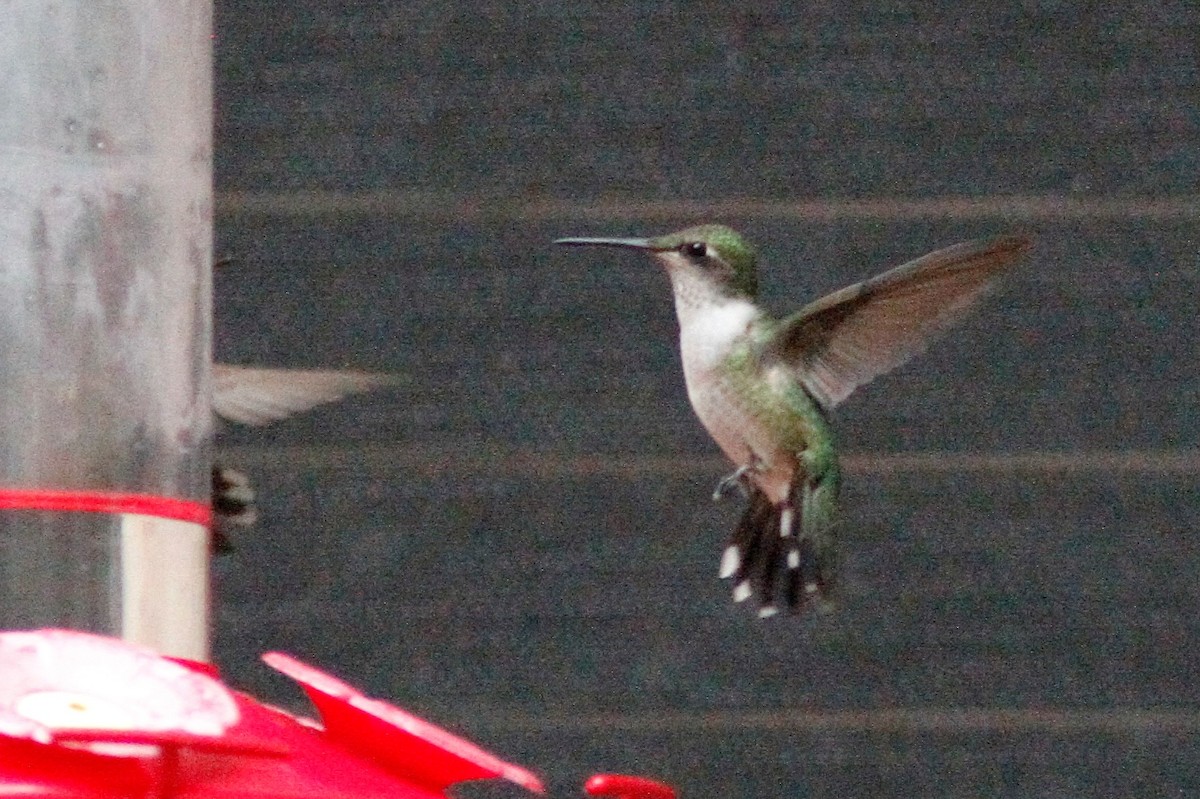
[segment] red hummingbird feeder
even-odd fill
[[[268,653],[263,660],[300,684],[319,713],[319,721],[296,716],[225,687],[209,665],[167,658],[119,640],[80,632],[53,630],[0,633],[0,795],[70,799],[152,796],[176,799],[230,797],[427,799],[444,796],[446,787],[463,781],[494,778],[504,779],[537,793],[545,790],[534,773],[498,758],[466,740],[383,701],[369,698],[337,679],[282,653]]]
[[[501,778],[537,794],[546,791],[537,775],[433,724],[381,700],[369,698],[342,681],[278,651],[264,655],[265,663],[298,682],[318,712],[319,720],[297,716],[225,687],[211,665],[169,658],[117,639],[66,630],[0,632],[0,795],[33,799],[121,799],[132,796],[190,799],[437,799],[458,782]],[[598,774],[585,783],[586,794],[617,799],[674,799],[676,793],[663,783],[626,775]]]

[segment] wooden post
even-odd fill
[[[211,450],[211,0],[10,0],[0,29],[0,409],[0,627],[65,626],[118,635],[175,655],[203,659],[208,654],[208,497]]]

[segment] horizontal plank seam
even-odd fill
[[[767,711],[707,711],[687,713],[607,714],[568,716],[496,716],[473,721],[471,727],[526,732],[727,732],[748,731],[910,733],[983,733],[1006,734],[1037,732],[1065,734],[1099,733],[1194,732],[1200,729],[1200,712],[1147,708],[1083,709],[1005,709],[964,708],[920,709],[898,708],[844,711],[771,710]]]
[[[445,473],[548,477],[603,476],[633,477],[692,474],[705,475],[728,470],[728,463],[720,456],[595,454],[566,454],[490,446],[439,448],[389,444],[298,446],[226,446],[218,449],[218,457],[227,464],[251,467],[285,463],[294,468],[397,467],[430,477]],[[914,473],[1039,474],[1105,473],[1117,475],[1165,474],[1200,475],[1200,449],[1177,450],[1130,450],[1062,452],[980,453],[927,451],[904,453],[849,453],[842,457],[843,469],[856,473],[881,475]]]
[[[1200,195],[1159,198],[1052,195],[949,196],[918,198],[899,197],[808,199],[737,198],[705,201],[626,198],[583,200],[534,196],[524,197],[459,194],[392,189],[351,192],[308,190],[283,192],[261,191],[224,191],[215,196],[217,214],[298,217],[350,216],[399,216],[455,220],[518,219],[529,221],[583,220],[604,221],[635,219],[728,218],[825,222],[848,221],[913,221],[933,219],[966,220],[1000,218],[1010,221],[1100,220],[1192,220],[1200,218]]]

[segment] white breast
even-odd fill
[[[729,300],[702,308],[694,306],[684,307],[677,305],[680,328],[680,342],[685,372],[702,372],[712,370],[728,354],[735,341],[746,334],[749,326],[758,313],[754,305],[744,300]]]
[[[683,368],[689,399],[697,416],[728,457],[738,465],[746,463],[750,456],[745,438],[748,428],[755,426],[722,374],[719,368],[738,338],[746,335],[749,326],[759,312],[749,301],[722,299],[706,304],[685,303],[677,292],[676,307],[680,325],[680,344]]]

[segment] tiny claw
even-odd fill
[[[755,467],[751,465],[744,465],[739,467],[732,473],[720,480],[716,487],[712,496],[713,501],[720,501],[728,494],[736,489],[740,491],[744,497],[749,496],[745,485],[746,477]]]

